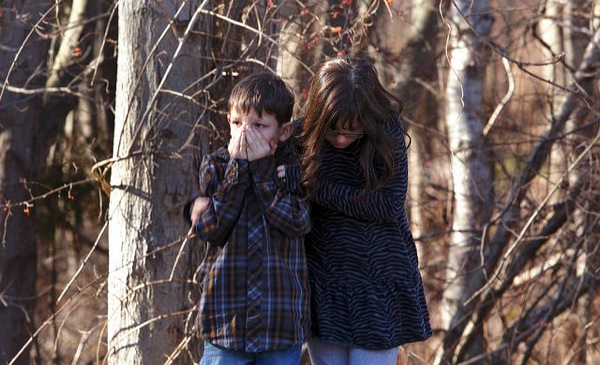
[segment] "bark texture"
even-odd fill
[[[189,294],[198,288],[190,286],[198,259],[199,244],[182,246],[182,238],[188,230],[181,217],[182,208],[193,190],[197,190],[195,156],[202,153],[187,147],[184,142],[193,139],[196,122],[203,123],[201,102],[196,104],[194,97],[209,69],[205,61],[197,56],[209,54],[208,39],[194,34],[210,34],[211,20],[199,13],[209,2],[192,1],[185,6],[161,6],[153,1],[130,0],[119,3],[119,58],[117,74],[117,98],[109,215],[108,339],[108,364],[144,364],[189,363],[190,359],[177,357],[190,338],[185,326],[186,318],[192,316],[194,303]]]

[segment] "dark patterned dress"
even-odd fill
[[[389,123],[388,130],[398,141],[394,173],[386,186],[379,190],[364,194],[364,175],[358,159],[365,140],[358,140],[345,149],[337,149],[325,142],[319,174],[319,189],[315,191],[311,214],[313,230],[305,238],[311,290],[312,336],[323,341],[345,344],[371,350],[388,349],[405,343],[425,340],[431,336],[429,315],[418,265],[417,253],[409,225],[405,208],[408,169],[404,134],[397,119]]]

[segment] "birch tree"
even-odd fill
[[[590,10],[585,1],[577,0],[571,0],[562,4],[554,1],[547,2],[543,18],[539,21],[539,32],[543,47],[543,51],[548,60],[554,61],[544,69],[548,71],[545,77],[553,82],[563,85],[572,84],[574,74],[573,69],[581,60],[583,42],[582,31],[586,26],[586,19],[581,16]],[[593,140],[594,128],[585,127],[586,116],[590,111],[585,107],[577,107],[564,126],[567,131],[571,131],[563,141],[554,144],[549,158],[548,191],[556,189],[556,193],[552,195],[551,202],[559,202],[568,192],[570,187],[576,186],[580,176],[586,175],[587,165],[581,165],[571,170],[565,177],[565,171],[569,171],[569,167],[578,154],[583,150],[589,140]],[[597,254],[590,243],[590,239],[597,236],[597,229],[590,225],[594,221],[586,212],[597,211],[597,205],[588,200],[581,203],[586,207],[573,213],[575,223],[573,228],[569,228],[574,237],[586,237],[587,242],[583,245],[582,253],[578,260],[578,274],[583,274],[592,264],[591,258]],[[585,328],[581,337],[581,351],[577,357],[581,363],[586,363],[589,352],[585,343],[589,338],[586,323],[594,322],[591,313],[592,294],[588,293],[580,299],[575,320],[582,323]],[[552,115],[552,108],[561,97],[565,97],[563,91],[548,84],[550,102],[546,106],[548,115]],[[559,18],[563,22],[556,22]],[[573,337],[578,333],[572,333]]]
[[[446,274],[447,285],[444,291],[442,301],[442,323],[448,331],[444,340],[445,361],[455,361],[447,355],[452,353],[451,349],[459,338],[456,333],[460,333],[465,324],[463,320],[468,310],[464,305],[465,300],[473,293],[474,288],[468,286],[468,277],[481,269],[478,251],[481,243],[485,238],[484,225],[491,215],[492,199],[492,175],[485,149],[483,134],[482,105],[483,76],[486,64],[485,47],[480,38],[489,34],[493,20],[489,13],[487,0],[474,2],[468,0],[455,2],[451,7],[448,22],[451,27],[450,38],[450,46],[448,51],[449,73],[446,88],[446,110],[445,119],[449,136],[451,159],[452,183],[454,195],[454,210]],[[473,347],[473,354],[480,354],[483,349],[483,344]]]

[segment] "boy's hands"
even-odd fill
[[[267,140],[260,132],[253,128],[245,128],[237,135],[233,135],[229,144],[228,150],[232,158],[239,159],[248,159],[249,161],[253,161],[274,154],[277,146],[275,142]]]
[[[230,142],[228,146],[228,150],[231,157],[235,159],[247,159],[247,152],[246,139],[243,135],[243,132],[236,134],[232,134],[231,137]]]
[[[210,203],[210,198],[204,197],[199,197],[197,198],[196,198],[193,204],[191,213],[190,217],[192,222],[192,225],[195,225],[199,221],[201,216],[203,212],[207,210]]]
[[[253,128],[248,128],[244,133],[246,137],[247,141],[248,149],[248,160],[250,161],[257,160],[261,158],[265,157],[274,153],[276,149],[276,144],[272,141],[267,140],[260,132]]]

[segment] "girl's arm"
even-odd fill
[[[194,231],[203,240],[223,246],[227,240],[238,219],[244,203],[245,194],[250,184],[250,179],[248,171],[248,160],[230,159],[221,178],[218,169],[218,163],[213,155],[207,155],[203,160],[200,172],[200,195],[209,198],[204,211],[194,225]]]
[[[280,230],[288,237],[296,237],[304,235],[310,231],[310,217],[308,205],[305,201],[301,199],[301,191],[299,182],[300,176],[300,171],[298,165],[285,166],[285,177],[281,180],[279,180],[277,168],[273,156],[268,156],[257,160],[250,162],[250,169],[253,181],[253,187],[258,199],[262,206],[267,221],[274,227]]]
[[[363,220],[391,222],[396,221],[404,209],[407,191],[408,179],[408,164],[404,134],[397,121],[391,123],[389,131],[399,142],[395,152],[394,170],[390,179],[385,186],[375,192],[367,192],[363,189],[337,183],[334,178],[321,180],[314,196],[315,201],[322,206],[337,209],[350,216]]]

